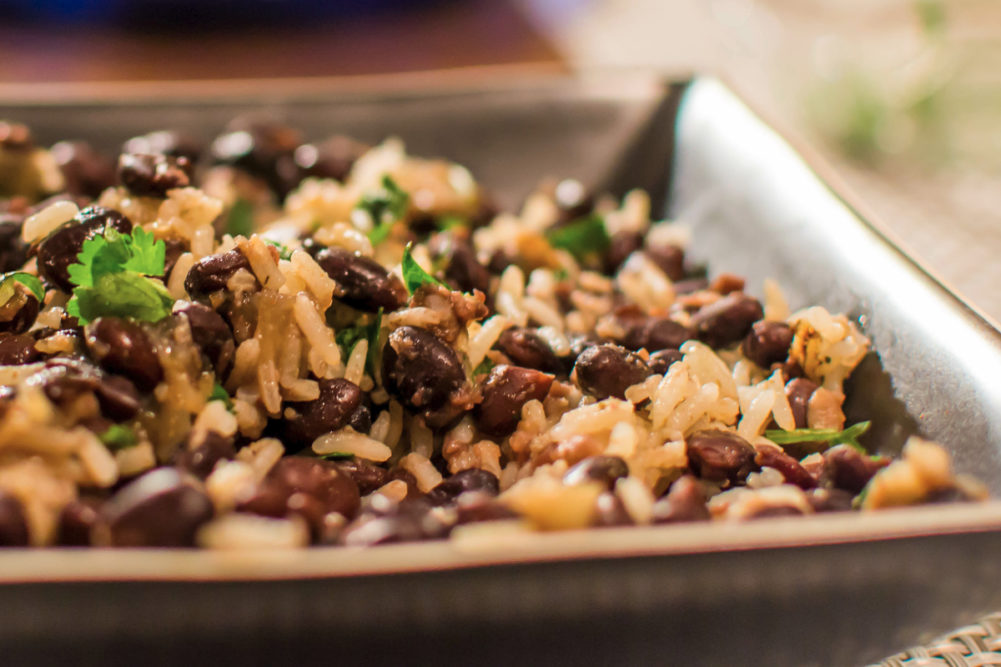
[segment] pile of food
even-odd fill
[[[764,303],[745,292],[744,279],[727,273],[710,274],[686,261],[684,226],[651,220],[649,198],[636,190],[619,200],[594,196],[573,180],[545,183],[515,211],[500,211],[466,169],[446,160],[409,157],[398,139],[372,147],[341,136],[306,144],[296,131],[273,122],[242,118],[206,146],[177,132],[162,131],[129,139],[116,163],[83,141],[38,148],[25,125],[0,124],[0,545],[282,547],[316,544],[367,545],[443,538],[486,529],[546,530],[800,515],[985,496],[982,485],[952,472],[947,452],[934,443],[912,437],[899,460],[870,455],[858,442],[869,424],[845,424],[843,382],[868,352],[869,342],[853,321],[818,306],[791,313],[777,285],[764,285]]]

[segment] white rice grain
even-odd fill
[[[63,224],[73,219],[79,212],[78,206],[70,201],[58,201],[48,206],[37,213],[28,217],[23,223],[21,235],[23,240],[27,243],[31,243],[46,236]]]
[[[189,296],[184,286],[184,282],[190,270],[195,262],[195,256],[190,252],[184,252],[177,260],[171,272],[167,285],[168,292],[176,300],[188,299]]]
[[[274,549],[290,549],[306,546],[309,542],[309,533],[305,524],[301,519],[278,519],[247,514],[233,513],[213,520],[199,530],[196,538],[199,546],[206,548],[220,550]]]
[[[443,481],[442,476],[427,457],[415,452],[413,452],[403,457],[400,461],[400,466],[404,469],[413,474],[417,482],[418,487],[421,492],[426,493],[435,487]]]
[[[312,443],[312,450],[317,454],[323,455],[337,453],[349,454],[372,461],[379,462],[388,460],[393,452],[387,445],[364,434],[360,434],[350,427],[345,427],[337,431],[320,436]]]

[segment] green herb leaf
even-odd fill
[[[373,229],[367,234],[373,245],[377,245],[386,239],[395,224],[405,216],[409,202],[409,194],[400,188],[390,176],[384,175],[381,182],[381,188],[362,197],[357,207],[367,212],[373,222]]]
[[[477,366],[473,371],[472,374],[473,377],[480,375],[489,373],[496,364],[490,359],[488,357],[484,357],[484,358]]]
[[[67,312],[79,319],[82,324],[86,324],[99,317],[106,316],[129,317],[136,320],[151,322],[157,322],[170,315],[173,301],[163,284],[131,271],[101,275],[93,287],[77,287],[67,306]]]
[[[441,231],[447,231],[455,228],[462,227],[462,228],[469,227],[469,221],[462,217],[455,215],[446,215],[436,219],[435,222],[436,227]]]
[[[447,289],[451,289],[444,283],[438,280],[426,272],[417,262],[413,257],[411,251],[412,243],[407,245],[403,257],[401,266],[404,280],[408,293],[412,294],[421,286],[428,283],[440,285]]]
[[[344,460],[353,458],[355,456],[353,454],[346,452],[339,452],[335,451],[324,454],[318,455],[320,459],[327,460]]]
[[[75,263],[67,267],[71,283],[80,287],[94,287],[101,276],[117,273],[128,272],[149,276],[162,276],[164,272],[166,247],[164,241],[156,241],[152,234],[137,226],[129,236],[109,227],[101,234],[85,241]]]
[[[266,243],[278,249],[280,259],[285,260],[291,260],[292,251],[288,247],[281,243],[277,241],[267,239],[263,239],[265,243]]]
[[[26,272],[15,271],[0,274],[0,306],[7,303],[15,294],[15,285],[20,284],[29,290],[40,303],[43,301],[45,292],[44,288],[39,278]]]
[[[225,233],[235,236],[241,235],[247,237],[251,236],[254,230],[253,209],[253,205],[250,201],[240,198],[235,201],[229,212],[225,229]]]
[[[860,422],[841,431],[830,429],[795,429],[788,431],[778,429],[765,431],[765,437],[779,445],[799,443],[817,443],[826,445],[825,449],[840,444],[847,444],[863,452],[867,451],[858,443],[858,437],[867,432],[871,425],[870,421]]]
[[[368,341],[368,351],[366,357],[366,368],[370,374],[374,374],[377,363],[378,365],[380,351],[378,345],[382,319],[384,310],[380,308],[374,321],[369,324],[343,328],[335,334],[335,341],[341,347],[342,353],[345,357],[349,356],[358,342],[364,339]]]
[[[599,215],[594,214],[577,220],[565,226],[550,230],[546,235],[552,247],[564,249],[579,259],[589,255],[600,253],[609,248],[610,240],[603,218]]]
[[[120,424],[112,424],[108,429],[98,436],[102,443],[112,450],[122,449],[136,445],[138,442],[138,438],[132,429],[127,426]]]
[[[213,387],[212,391],[208,397],[207,401],[222,401],[228,410],[232,411],[233,405],[230,395],[220,383],[216,382]]]

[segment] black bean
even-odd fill
[[[817,487],[817,482],[811,474],[794,458],[777,447],[763,447],[757,450],[755,461],[759,467],[769,467],[779,471],[787,483],[793,484],[805,490]]]
[[[0,308],[0,332],[25,333],[34,323],[40,309],[39,301],[32,293],[19,285],[15,285],[15,292]]]
[[[492,494],[482,491],[470,491],[460,495],[456,500],[455,508],[457,513],[457,524],[464,524],[478,522],[511,519],[517,518],[517,514],[512,511],[502,503],[496,500]]]
[[[90,144],[84,141],[60,141],[52,146],[51,152],[63,175],[66,191],[75,196],[83,196],[93,199],[97,198],[105,189],[115,184],[115,165],[111,158],[99,152]]]
[[[318,397],[311,401],[286,403],[286,411],[290,410],[295,414],[287,415],[283,422],[283,440],[286,446],[295,449],[309,446],[319,436],[335,431],[347,425],[352,416],[362,403],[363,395],[358,386],[346,379],[319,379],[320,392]]]
[[[369,146],[342,135],[335,135],[318,144],[304,144],[296,148],[294,152],[294,161],[305,176],[334,179],[342,182],[346,180],[354,163],[364,152],[368,150]]]
[[[386,469],[359,458],[354,458],[347,460],[335,462],[335,466],[354,480],[358,487],[360,494],[364,496],[369,494],[381,487],[389,481],[389,475]]]
[[[634,522],[619,497],[610,491],[605,491],[600,494],[595,502],[595,512],[591,525],[595,527],[613,527],[633,525]]]
[[[236,507],[238,511],[278,518],[297,514],[308,522],[315,540],[324,533],[326,515],[337,513],[350,520],[357,514],[360,506],[359,488],[350,475],[340,469],[332,462],[310,457],[290,456],[282,459],[274,466],[257,489],[256,494]]]
[[[735,292],[713,303],[703,307],[693,315],[691,322],[700,340],[715,348],[726,347],[743,339],[750,332],[753,323],[763,318],[763,310],[759,300],[739,292]]]
[[[117,175],[122,184],[134,195],[156,197],[166,197],[168,190],[187,187],[191,184],[191,166],[186,157],[176,158],[158,154],[146,154],[126,153],[119,156]]]
[[[203,296],[226,288],[229,279],[240,269],[250,271],[250,264],[246,257],[237,248],[227,252],[206,256],[193,265],[185,279],[184,286],[188,293],[194,297]]]
[[[60,546],[81,547],[91,546],[92,541],[92,532],[94,527],[100,519],[100,501],[92,498],[81,498],[66,505],[60,513],[57,527],[56,544]]]
[[[577,485],[589,482],[598,482],[605,486],[610,491],[614,489],[617,480],[628,476],[629,472],[628,466],[622,458],[615,456],[605,456],[601,455],[585,458],[570,468],[563,476],[563,483],[569,485]]]
[[[456,352],[436,337],[428,330],[416,327],[405,326],[394,330],[389,336],[383,351],[382,377],[386,389],[406,406],[423,414],[429,426],[436,428],[451,420],[461,409],[451,404],[451,399],[466,383],[466,376]]]
[[[808,425],[808,402],[815,390],[819,388],[819,385],[805,378],[795,378],[787,383],[785,387],[785,391],[795,422],[796,428],[806,428]]]
[[[823,454],[824,464],[822,479],[828,481],[836,487],[856,494],[860,492],[877,472],[889,463],[888,459],[881,457],[873,458],[859,451],[852,446],[843,444],[830,448]]]
[[[294,152],[301,143],[301,137],[297,131],[275,122],[254,120],[246,121],[238,118],[231,126],[232,131],[219,136],[211,143],[211,153],[215,163],[233,166],[264,180],[275,193],[282,197],[297,185],[301,177],[301,172],[295,161]]]
[[[487,471],[476,468],[472,468],[454,473],[428,492],[427,499],[433,504],[438,506],[452,503],[463,494],[469,492],[480,492],[495,496],[499,494],[499,481],[495,475]]]
[[[126,319],[115,317],[104,317],[96,319],[85,328],[85,342],[89,352],[99,366],[111,373],[123,375],[133,381],[140,390],[152,391],[163,378],[163,372],[151,339],[139,323]]]
[[[219,461],[234,459],[236,452],[233,437],[224,436],[212,430],[206,432],[200,443],[193,448],[187,443],[182,444],[176,453],[174,463],[179,469],[186,471],[203,480],[209,476]]]
[[[361,517],[341,534],[340,539],[341,544],[353,546],[371,546],[383,544],[418,541],[444,538],[451,528],[431,512],[432,507],[424,498],[404,501],[387,510],[383,510],[374,515]]]
[[[0,271],[5,272],[19,270],[27,260],[28,247],[21,237],[21,217],[7,216],[0,214]]]
[[[401,280],[373,259],[359,255],[342,248],[333,247],[320,250],[316,255],[315,260],[337,284],[340,292],[336,293],[337,299],[354,308],[368,312],[375,312],[380,308],[390,311],[398,308],[405,304],[407,299],[406,289]]]
[[[732,482],[743,480],[755,467],[755,450],[748,442],[734,432],[719,430],[704,430],[687,437],[687,450],[690,468],[699,476],[710,481],[724,482],[728,480]]]
[[[653,510],[653,523],[677,523],[709,520],[711,516],[706,503],[706,498],[703,490],[696,479],[690,475],[684,475],[673,482],[666,496],[655,502]]]
[[[684,250],[678,246],[670,244],[665,244],[648,247],[646,250],[647,257],[655,264],[673,281],[682,281],[686,276],[684,265]]]
[[[604,270],[607,275],[614,275],[619,268],[633,252],[640,250],[643,246],[644,236],[641,232],[622,231],[611,235],[609,246],[605,252],[604,261]]]
[[[578,356],[574,368],[578,383],[584,391],[600,399],[612,396],[623,399],[627,388],[644,380],[651,374],[650,368],[639,356],[619,346],[611,344],[601,344],[586,349]]]
[[[69,280],[68,267],[77,262],[77,257],[85,241],[104,232],[105,228],[112,228],[124,234],[131,233],[133,225],[130,220],[117,211],[97,206],[91,206],[79,212],[74,219],[51,233],[34,248],[37,259],[39,273],[48,282],[66,292],[71,292],[74,286]]]
[[[107,541],[112,547],[185,547],[194,545],[197,530],[212,517],[214,512],[212,502],[205,493],[174,468],[164,467],[148,472],[121,489],[102,506],[101,519],[107,528]]]
[[[553,198],[560,213],[560,222],[571,222],[590,213],[594,207],[594,196],[581,182],[575,179],[564,179],[556,184],[553,190]]]
[[[74,401],[81,395],[94,392],[100,384],[100,373],[87,362],[75,359],[58,357],[47,361],[43,369],[27,378],[26,383],[39,387],[43,390],[49,400],[61,407],[65,406]]]
[[[18,547],[27,546],[29,542],[29,530],[22,505],[18,499],[10,494],[0,490],[0,547]]]
[[[508,357],[515,365],[548,373],[560,373],[565,371],[564,366],[546,342],[533,330],[525,328],[509,328],[502,333],[497,342],[496,347]]]
[[[115,421],[125,421],[135,416],[139,411],[141,406],[139,393],[132,381],[122,376],[109,375],[102,378],[95,388],[95,392],[103,414]]]
[[[791,328],[787,323],[761,320],[753,324],[751,330],[744,339],[741,348],[746,357],[762,368],[768,368],[774,363],[782,362],[788,357],[789,347],[793,338],[793,333]]]
[[[23,365],[33,363],[42,359],[44,355],[35,349],[35,340],[30,334],[0,333],[0,365]]]
[[[446,282],[455,289],[465,292],[477,290],[489,295],[490,279],[490,273],[486,267],[478,261],[474,248],[467,238],[457,233],[443,233],[435,236],[428,246],[434,258],[445,257],[449,259],[444,274]]]
[[[623,346],[631,350],[637,350],[644,348],[651,352],[668,349],[677,350],[686,341],[695,338],[695,333],[688,327],[667,317],[649,317],[630,326],[621,342]]]
[[[235,343],[232,331],[222,316],[208,306],[197,302],[177,301],[174,305],[173,314],[186,318],[194,341],[204,353],[212,364],[218,377],[224,377],[235,352]]]
[[[524,404],[531,400],[541,400],[549,393],[554,377],[532,369],[506,365],[493,367],[481,388],[483,399],[474,412],[478,428],[485,433],[499,437],[503,437],[513,432],[521,418],[521,411]]]
[[[371,430],[372,422],[371,410],[367,405],[362,404],[352,413],[347,424],[358,433],[367,433]]]
[[[197,164],[204,147],[202,142],[181,132],[173,130],[161,130],[134,137],[125,142],[122,149],[122,153],[160,154],[176,158],[184,157],[192,164]]]
[[[652,373],[662,375],[667,373],[671,365],[676,362],[682,360],[683,355],[679,350],[673,349],[666,349],[655,352],[651,354],[648,362]]]

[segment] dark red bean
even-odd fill
[[[615,456],[592,456],[584,459],[573,466],[563,475],[563,482],[567,485],[577,485],[592,482],[597,482],[603,485],[610,491],[614,489],[617,480],[627,477],[629,473],[628,465],[622,458]]]
[[[679,246],[667,244],[647,248],[646,253],[648,258],[652,261],[673,281],[680,281],[685,278],[684,259],[684,252]]]
[[[795,378],[786,384],[785,391],[795,422],[796,428],[806,428],[808,425],[808,402],[810,398],[819,385],[805,378]]]
[[[704,278],[688,278],[674,283],[674,287],[676,295],[686,295],[708,289],[709,285],[708,281]]]
[[[229,279],[240,269],[251,271],[249,262],[240,250],[234,249],[227,252],[206,256],[193,265],[185,279],[184,286],[188,293],[193,297],[203,296],[226,288]]]
[[[468,491],[457,497],[455,506],[457,514],[457,525],[479,522],[510,519],[517,518],[517,514],[510,510],[502,503],[497,501],[492,494],[482,491]]]
[[[707,506],[704,492],[696,479],[690,475],[684,475],[673,482],[666,496],[655,502],[653,510],[653,523],[677,523],[709,520],[711,516]]]
[[[181,132],[173,130],[161,130],[131,138],[123,144],[122,153],[159,154],[177,158],[184,157],[193,165],[198,162],[204,147],[202,142]]]
[[[191,183],[190,172],[192,167],[186,158],[176,158],[158,154],[144,154],[126,153],[119,156],[117,175],[122,184],[134,195],[164,198],[171,189],[188,187]]]
[[[342,182],[346,180],[355,161],[368,150],[369,146],[342,135],[335,135],[318,144],[304,144],[296,148],[294,152],[294,159],[296,164],[305,176],[310,176],[322,178],[331,178]]]
[[[515,365],[548,373],[559,373],[564,372],[564,365],[544,340],[531,329],[523,328],[509,328],[502,333],[495,347],[505,354]]]
[[[388,470],[359,458],[333,462],[335,466],[354,480],[357,485],[362,496],[366,496],[386,484],[389,480]]]
[[[816,488],[811,490],[807,494],[807,500],[815,512],[832,512],[851,511],[854,494],[842,489],[832,488]]]
[[[642,249],[644,241],[644,233],[624,231],[611,235],[609,246],[605,252],[604,261],[604,272],[609,275],[614,275],[632,253]]]
[[[233,438],[224,436],[214,431],[208,431],[197,445],[193,448],[187,443],[182,444],[175,457],[174,463],[178,468],[204,480],[209,476],[219,461],[234,459],[236,452]]]
[[[388,471],[386,483],[399,480],[404,482],[407,487],[406,499],[423,498],[424,494],[420,491],[415,477],[408,471],[400,467],[393,467]]]
[[[843,489],[854,494],[859,493],[879,470],[888,465],[889,459],[881,457],[873,458],[848,445],[838,445],[823,452],[824,468],[822,474],[822,479],[827,480],[837,488]]]
[[[746,357],[762,368],[768,368],[774,363],[782,362],[788,357],[789,347],[793,338],[793,333],[791,328],[787,323],[761,320],[753,324],[751,330],[744,339],[741,348]]]
[[[720,482],[728,481],[735,482],[745,479],[750,472],[755,469],[755,450],[748,442],[734,432],[719,430],[704,430],[687,437],[687,449],[690,468],[700,477],[708,480]]]
[[[553,199],[560,213],[560,223],[571,222],[589,214],[594,209],[594,196],[581,182],[574,179],[564,179],[556,184],[552,192]]]
[[[671,365],[678,361],[682,361],[683,355],[679,350],[673,349],[666,349],[655,352],[651,354],[648,363],[651,369],[651,372],[659,375],[663,375],[667,373]]]
[[[93,498],[81,498],[66,505],[59,515],[56,539],[56,544],[61,546],[80,547],[86,547],[92,545],[92,533],[94,528],[100,520],[100,501]]]
[[[27,260],[28,247],[21,237],[21,217],[7,216],[0,213],[0,271],[5,272],[19,270]]]
[[[0,333],[0,365],[23,365],[33,363],[42,359],[44,355],[35,349],[35,340],[30,334]]]
[[[71,292],[74,286],[69,280],[68,267],[77,262],[77,257],[85,241],[103,233],[108,227],[124,234],[131,233],[133,225],[129,219],[117,211],[97,206],[91,206],[79,212],[74,219],[52,232],[34,248],[40,275],[51,284],[66,292]]]
[[[320,250],[315,257],[316,261],[337,284],[340,292],[334,293],[337,299],[354,308],[368,312],[376,312],[380,308],[390,311],[397,309],[406,303],[407,293],[402,281],[394,274],[389,273],[382,265],[370,258],[359,255],[342,248],[333,247]]]
[[[554,379],[552,375],[548,375],[536,370],[506,365],[502,365],[492,368],[481,388],[483,399],[474,412],[478,428],[485,433],[500,437],[504,437],[514,431],[521,417],[521,411],[524,404],[531,400],[542,400],[548,393]]]
[[[114,317],[101,317],[89,324],[85,330],[85,342],[88,350],[98,365],[108,372],[125,376],[134,382],[138,388],[144,391],[152,391],[163,378],[163,372],[151,339],[139,323],[126,319]]]
[[[66,191],[73,195],[95,199],[107,188],[115,184],[115,166],[112,159],[94,149],[92,145],[84,141],[60,141],[52,146],[51,153],[63,175]]]
[[[372,425],[371,409],[366,405],[362,404],[352,413],[347,424],[358,433],[369,433]]]
[[[322,435],[341,429],[348,424],[353,414],[362,404],[363,396],[358,386],[346,379],[319,379],[320,392],[318,398],[311,401],[286,403],[286,416],[283,422],[283,440],[286,445],[294,449],[310,446],[314,440]],[[288,415],[289,409],[295,414]]]
[[[763,308],[758,300],[740,292],[735,292],[713,303],[703,307],[693,315],[691,322],[700,340],[715,348],[726,347],[743,339],[750,332],[753,323],[763,318]]]
[[[769,467],[779,471],[787,483],[793,484],[805,490],[816,486],[817,482],[797,460],[780,449],[773,447],[763,447],[757,450],[755,461],[759,467]]]
[[[609,344],[601,344],[585,349],[577,358],[574,368],[578,383],[584,391],[600,399],[613,396],[621,399],[625,397],[625,391],[628,387],[641,382],[651,374],[651,370],[639,356],[617,345]]]
[[[434,236],[429,247],[434,258],[447,258],[447,264],[444,273],[446,283],[453,288],[465,292],[477,290],[489,295],[490,279],[490,273],[486,267],[478,261],[475,251],[468,239],[456,233],[445,233]]]
[[[434,505],[439,506],[448,504],[453,502],[463,494],[469,492],[480,492],[495,496],[499,493],[499,481],[495,475],[487,471],[475,467],[457,472],[444,480],[427,494],[427,499]]]
[[[0,490],[0,547],[21,547],[29,545],[29,530],[22,505],[18,499],[12,495]]]
[[[206,494],[174,468],[164,467],[148,472],[121,489],[101,507],[101,520],[107,527],[107,540],[112,547],[181,547],[194,546],[197,530],[214,516],[213,506]]]
[[[274,192],[282,197],[294,188],[301,179],[301,173],[294,159],[294,152],[301,143],[301,137],[297,131],[281,124],[269,121],[239,119],[230,125],[232,130],[216,138],[210,146],[214,163],[233,166],[265,181]]]
[[[103,414],[116,422],[125,421],[134,417],[139,411],[141,406],[139,393],[133,382],[122,376],[109,375],[101,378],[94,390],[100,405]]]
[[[619,497],[610,491],[605,491],[600,494],[595,502],[595,514],[592,522],[592,526],[597,527],[612,527],[632,525],[634,522]]]
[[[217,376],[224,378],[235,352],[235,342],[232,331],[222,316],[212,309],[202,303],[183,301],[179,301],[174,304],[173,314],[186,318],[194,341],[204,353],[212,364]]]
[[[394,330],[389,336],[383,351],[382,377],[386,389],[409,408],[421,413],[432,428],[443,426],[463,411],[462,406],[452,405],[452,398],[466,384],[466,376],[461,363],[455,351],[425,329],[406,326]]]
[[[43,369],[26,379],[26,383],[39,387],[43,390],[49,400],[61,407],[65,406],[74,401],[82,394],[95,392],[100,383],[100,373],[88,363],[81,360],[66,358],[55,358],[48,361]]]
[[[385,544],[418,541],[444,538],[452,528],[431,512],[432,506],[425,499],[406,500],[369,516],[363,516],[344,530],[339,539],[342,544],[353,546],[371,546]]]
[[[631,350],[637,350],[644,348],[651,352],[668,349],[677,350],[685,341],[696,338],[694,331],[688,327],[667,317],[648,317],[630,326],[621,342],[623,346]]]
[[[0,332],[24,333],[33,325],[40,309],[39,301],[32,293],[16,284],[15,292],[0,308]]]

